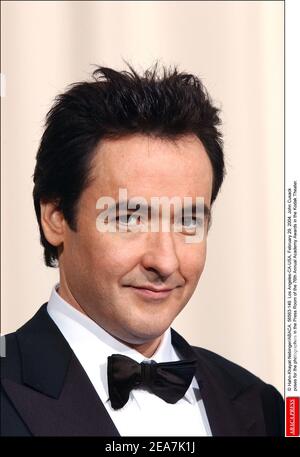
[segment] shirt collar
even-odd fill
[[[171,342],[171,331],[170,327],[164,332],[163,337],[157,349],[150,359],[144,356],[136,350],[130,347],[118,340],[90,318],[75,308],[62,298],[57,291],[59,284],[58,282],[53,288],[47,307],[48,312],[60,329],[70,345],[75,354],[80,354],[91,363],[97,363],[100,367],[100,373],[102,384],[104,389],[103,394],[106,402],[109,400],[107,380],[107,357],[115,353],[125,355],[139,363],[145,360],[154,360],[159,363],[180,360]],[[184,397],[191,403],[194,403],[194,398],[189,388]],[[195,386],[194,381],[191,386]]]

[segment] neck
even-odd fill
[[[147,358],[151,358],[153,356],[160,344],[163,336],[161,336],[153,340],[140,344],[132,344],[122,340],[112,335],[113,336],[121,342],[131,348],[134,349],[140,353],[145,357]]]

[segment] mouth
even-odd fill
[[[167,288],[162,289],[158,289],[142,287],[127,286],[140,296],[145,298],[157,300],[158,299],[164,299],[170,296],[170,295],[174,289],[165,289]]]

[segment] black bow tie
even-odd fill
[[[195,373],[196,367],[196,360],[187,360],[174,362],[160,363],[153,361],[149,363],[144,362],[139,363],[126,356],[117,354],[114,354],[108,357],[108,366],[107,370],[109,395],[112,408],[117,409],[122,408],[128,401],[130,391],[134,388],[145,386],[156,395],[168,403],[175,403],[182,398],[190,385]]]

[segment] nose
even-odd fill
[[[167,278],[179,269],[179,259],[176,250],[175,242],[171,232],[161,232],[148,233],[146,249],[142,257],[142,266],[147,270],[154,271],[163,278]]]

